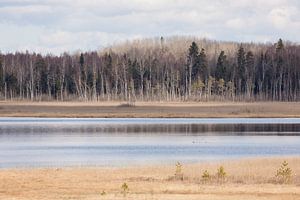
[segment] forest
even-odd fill
[[[64,53],[60,55],[42,54],[28,52],[0,53],[0,100],[58,101],[109,101],[113,100],[130,102],[139,101],[247,101],[300,101],[300,48],[298,44],[279,39],[275,44],[267,43],[241,43],[216,41],[191,37],[165,37],[129,41],[108,47],[97,51],[69,53]]]

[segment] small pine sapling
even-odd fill
[[[128,187],[127,183],[123,183],[121,187],[121,192],[123,195],[125,197],[129,191],[129,187]]]
[[[206,170],[205,170],[202,175],[202,179],[205,183],[206,182],[210,181],[211,177],[208,171]]]
[[[178,180],[183,180],[182,165],[180,162],[177,162],[175,168],[176,166],[175,171],[175,179]]]
[[[224,182],[227,174],[225,171],[223,166],[221,166],[218,168],[217,175],[218,181],[222,183]]]
[[[283,183],[285,184],[290,183],[292,176],[292,171],[288,166],[288,162],[286,161],[284,161],[281,165],[279,169],[277,171],[275,176],[277,179],[279,183]]]

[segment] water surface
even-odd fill
[[[172,164],[178,161],[185,163],[193,163],[206,161],[253,157],[278,156],[300,156],[300,119],[282,119],[278,118],[272,119],[183,119],[87,119],[29,118],[0,118],[0,168],[23,167],[49,167],[72,166],[119,166],[153,164]]]

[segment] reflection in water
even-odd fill
[[[177,161],[186,162],[198,162],[212,160],[263,156],[300,156],[300,123],[286,123],[276,124],[252,123],[248,124],[236,122],[236,118],[231,125],[226,119],[226,123],[198,123],[194,120],[189,121],[185,119],[185,123],[178,124],[176,120],[168,119],[167,123],[142,123],[141,121],[126,119],[127,121],[122,120],[118,124],[118,119],[110,121],[113,123],[102,123],[91,119],[94,123],[84,123],[89,121],[87,119],[80,123],[76,120],[68,120],[66,124],[62,123],[58,120],[48,123],[44,118],[42,123],[31,122],[12,118],[0,121],[0,167],[4,168],[11,167],[78,166],[117,166],[145,164],[172,164]]]
[[[206,134],[213,135],[300,135],[300,124],[128,124],[116,125],[104,124],[96,125],[98,124],[83,125],[60,125],[50,124],[42,125],[32,125],[30,124],[24,125],[11,126],[4,125],[0,127],[0,134],[33,134],[50,133],[55,134],[68,133],[72,134],[77,133],[101,134],[105,133],[118,134],[143,133],[156,134],[179,134],[208,135]]]

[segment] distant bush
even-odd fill
[[[205,182],[207,182],[211,180],[211,177],[208,171],[206,170],[205,170],[202,175],[202,180]]]
[[[123,183],[121,187],[121,192],[124,196],[125,197],[129,191],[129,187],[128,187],[127,183]]]
[[[102,196],[106,195],[106,192],[104,190],[99,194]]]
[[[277,171],[275,176],[277,179],[279,183],[286,183],[284,184],[290,183],[292,176],[292,171],[288,166],[288,162],[286,161],[284,161],[281,165],[279,169]]]
[[[176,166],[175,170],[175,174],[174,177],[175,175],[175,180],[183,180],[183,179],[182,164],[179,162],[177,162],[175,168]]]
[[[135,103],[133,102],[129,103],[124,103],[117,106],[120,107],[127,108],[134,107],[135,107]]]
[[[223,183],[224,182],[227,175],[227,173],[225,171],[223,166],[220,166],[218,169],[216,176],[218,180],[218,181]]]

